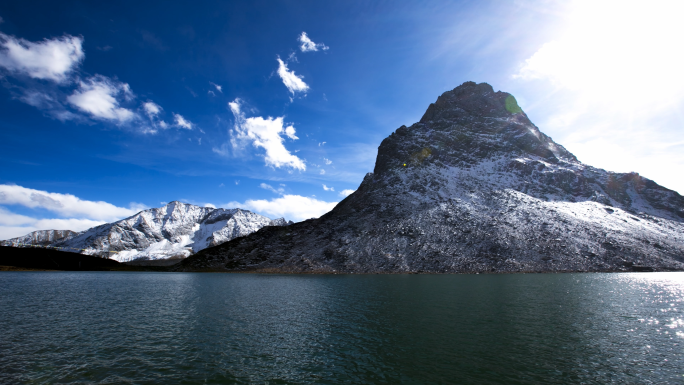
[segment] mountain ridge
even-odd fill
[[[290,224],[285,219],[279,218],[274,220],[239,208],[231,209],[204,207],[173,201],[161,207],[141,211],[127,218],[97,226],[80,232],[53,230],[41,230],[19,237],[0,242],[4,246],[20,246],[32,244],[110,258],[120,262],[139,260],[182,259],[207,247],[211,247],[232,239],[243,236],[267,226],[282,226]]]

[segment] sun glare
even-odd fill
[[[684,52],[681,48],[681,40],[684,35],[684,24],[680,21],[684,12],[684,1],[632,1],[610,0],[604,1],[583,0],[575,2],[571,8],[567,26],[558,39],[547,43],[527,60],[516,77],[528,79],[549,79],[559,86],[579,91],[587,101],[605,103],[617,109],[640,107],[657,108],[674,103],[682,96],[684,88]]]

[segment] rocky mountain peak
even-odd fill
[[[512,115],[519,114],[526,118],[526,116],[513,96],[505,92],[495,92],[490,84],[484,83],[477,83],[468,81],[453,89],[442,94],[435,103],[431,103],[426,112],[419,122],[423,123],[446,118],[454,119],[455,114],[470,114],[484,117],[501,118],[506,118]]]
[[[436,102],[431,104],[419,122],[410,127],[402,126],[380,144],[374,174],[382,175],[406,168],[437,162],[442,165],[455,166],[478,163],[484,159],[492,159],[503,156],[526,157],[535,157],[550,163],[567,162],[577,162],[577,158],[542,132],[532,123],[511,94],[504,92],[495,92],[489,84],[483,83],[466,82],[456,88],[441,95]]]

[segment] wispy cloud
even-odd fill
[[[219,85],[212,82],[209,83],[214,86],[216,90],[222,93],[222,86]]]
[[[188,120],[179,114],[174,114],[174,121],[176,126],[182,128],[190,130],[193,129],[194,125]]]
[[[67,101],[78,109],[89,114],[94,118],[119,123],[130,121],[135,117],[135,113],[129,109],[124,108],[119,106],[120,101],[116,98],[122,97],[126,100],[132,99],[133,95],[128,84],[112,80],[104,76],[97,75],[79,83],[79,88],[71,95],[67,97]]]
[[[324,190],[327,191],[335,191],[334,188],[335,187],[328,187],[324,184],[322,185]]]
[[[152,127],[143,132],[152,133],[157,133],[157,128],[166,129],[168,128],[168,124],[164,121],[159,118],[159,116],[163,110],[162,107],[151,101],[146,101],[142,106],[145,113],[148,117]]]
[[[23,102],[44,111],[47,115],[62,121],[72,120],[77,121],[86,119],[68,110],[60,100],[60,95],[55,92],[48,93],[48,91],[25,89],[19,99]]]
[[[332,164],[332,161],[326,158],[323,158],[324,161],[326,165],[328,165]]]
[[[295,75],[294,71],[290,71],[285,63],[279,58],[277,58],[279,65],[277,72],[284,84],[293,96],[295,92],[306,92],[310,87],[303,81],[303,77]]]
[[[338,194],[341,195],[339,196],[346,197],[350,195],[355,192],[355,190],[349,189],[344,189]]]
[[[82,47],[83,38],[68,35],[58,38],[34,42],[0,33],[0,66],[11,72],[26,75],[38,79],[45,79],[57,82],[63,82],[67,80],[69,75],[85,57]]]
[[[306,165],[302,160],[285,149],[283,135],[293,140],[297,140],[295,128],[291,125],[284,128],[283,117],[273,118],[269,117],[265,119],[261,117],[254,117],[246,118],[244,114],[241,110],[240,100],[236,99],[235,101],[228,103],[235,119],[235,124],[232,134],[233,136],[232,145],[236,151],[246,142],[251,142],[254,147],[265,149],[265,159],[266,165],[276,167],[289,167],[303,171],[306,170]],[[225,154],[227,148],[213,148],[214,152]]]
[[[299,221],[311,218],[316,218],[324,214],[333,209],[338,202],[326,202],[312,197],[308,197],[297,195],[285,195],[269,200],[248,200],[242,203],[238,202],[231,202],[222,206],[230,208],[238,207],[247,209],[273,218],[278,217],[283,217],[289,220]]]
[[[319,51],[319,49],[324,50],[330,49],[322,43],[317,44],[312,41],[305,32],[302,32],[298,39],[301,44],[299,49],[303,52]]]
[[[143,104],[143,107],[147,115],[152,118],[152,117],[156,117],[162,110],[162,108],[154,102],[148,101]]]
[[[278,187],[280,188],[276,189],[270,185],[265,183],[261,183],[259,187],[273,192],[277,194],[282,195],[284,194],[284,188],[282,187]]]

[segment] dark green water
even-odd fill
[[[682,384],[684,375],[684,273],[474,275],[316,276],[105,272],[83,273],[53,272],[0,272],[0,383],[16,384],[53,383],[269,383],[441,384],[454,383],[491,384],[608,384],[613,383]]]

